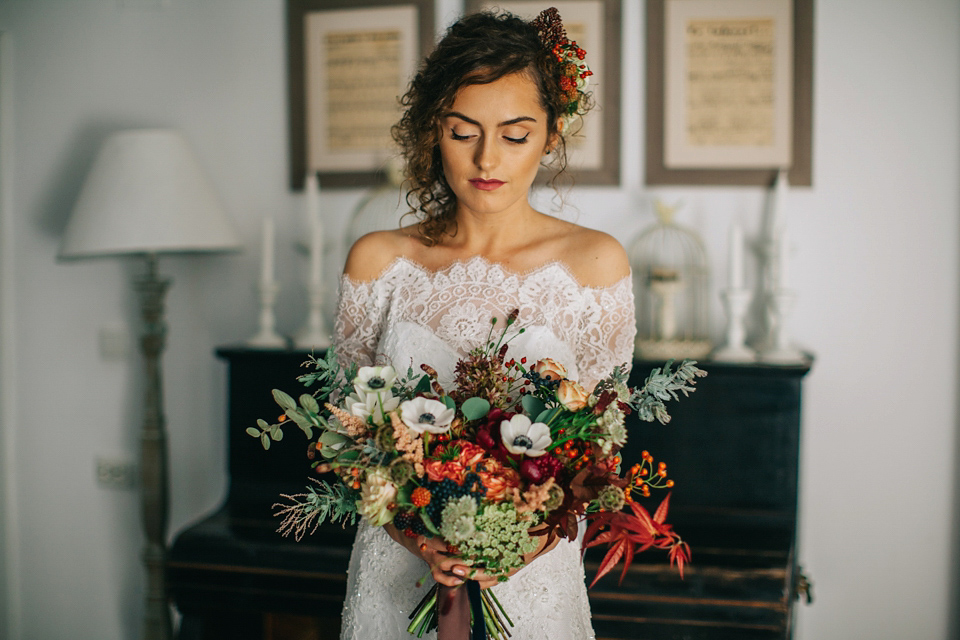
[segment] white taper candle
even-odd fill
[[[729,234],[729,244],[728,285],[730,289],[742,289],[744,285],[744,256],[743,245],[744,243],[742,230],[739,224],[735,223],[730,227]]]
[[[261,269],[261,282],[265,284],[271,284],[275,281],[274,268],[274,246],[275,242],[274,233],[274,222],[272,217],[266,217],[263,219],[262,238]]]
[[[309,173],[305,180],[304,206],[310,232],[310,257],[309,280],[311,285],[318,286],[322,281],[323,255],[323,231],[321,218],[319,181],[315,173]]]
[[[769,237],[776,240],[782,233],[786,223],[787,205],[787,198],[789,186],[788,171],[786,168],[781,168],[778,173],[774,190],[774,195],[770,219]]]

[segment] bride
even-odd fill
[[[484,340],[492,317],[503,318],[516,308],[525,331],[511,345],[511,356],[532,361],[552,356],[588,389],[616,365],[630,362],[635,331],[629,265],[621,245],[613,237],[537,212],[527,200],[541,162],[553,153],[561,170],[565,167],[563,117],[583,114],[588,98],[568,76],[572,63],[553,47],[564,34],[554,9],[530,24],[510,15],[474,14],[453,25],[419,71],[403,101],[407,111],[393,131],[407,161],[407,175],[420,224],[366,235],[351,248],[342,277],[335,341],[339,359],[364,365],[388,361],[401,369],[427,363],[437,369],[441,383],[451,383],[455,361]],[[375,527],[361,524],[351,556],[341,638],[353,640],[407,639],[407,617],[428,587],[416,588],[415,582],[429,571],[437,582],[449,586],[459,585],[471,569],[448,556],[440,539],[408,538],[391,526]],[[528,556],[526,565],[495,591],[514,623],[513,637],[523,640],[585,640],[593,636],[578,542],[563,539]],[[481,573],[472,574],[485,587],[496,583]],[[574,73],[586,69],[573,63]]]

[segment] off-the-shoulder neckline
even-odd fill
[[[558,259],[549,261],[525,271],[514,271],[507,268],[501,263],[492,261],[481,255],[475,255],[465,260],[457,260],[438,269],[431,269],[405,256],[397,256],[375,277],[370,280],[355,280],[345,273],[341,274],[341,281],[346,282],[354,286],[363,285],[370,285],[382,280],[401,265],[405,265],[414,270],[433,280],[447,275],[455,269],[464,268],[476,262],[481,262],[487,269],[497,269],[509,277],[514,277],[525,280],[554,268],[560,269],[580,290],[600,292],[617,288],[630,280],[631,274],[626,275],[622,278],[608,285],[600,286],[593,286],[582,284],[567,264]]]

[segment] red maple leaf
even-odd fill
[[[620,578],[621,585],[636,554],[652,548],[667,550],[671,565],[676,564],[682,579],[684,565],[690,562],[690,549],[665,521],[668,512],[670,495],[668,494],[658,507],[653,516],[642,506],[635,502],[628,503],[631,511],[603,512],[590,516],[591,522],[584,536],[583,549],[606,544],[608,549],[590,586],[593,587],[599,579],[608,573],[622,560],[623,568]]]

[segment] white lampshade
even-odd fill
[[[86,179],[67,226],[59,253],[59,258],[77,258],[129,254],[153,254],[173,252],[201,252],[233,250],[240,247],[239,238],[218,197],[183,137],[175,130],[150,129],[122,131],[109,136],[103,145]]]

